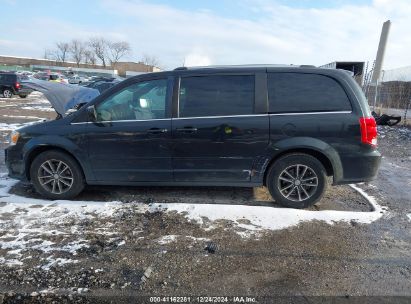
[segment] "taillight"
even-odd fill
[[[15,88],[18,89],[20,89],[20,83],[18,82],[15,83]]]
[[[372,117],[361,117],[359,121],[360,122],[361,138],[361,142],[375,147],[377,144],[377,127],[375,119]]]

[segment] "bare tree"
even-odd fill
[[[56,45],[55,56],[57,61],[65,63],[70,51],[70,44],[67,42],[57,42]]]
[[[101,37],[92,37],[94,38],[90,38],[89,43],[88,43],[96,58],[97,57],[101,61],[104,67],[106,67],[107,60],[107,56],[108,46],[109,43],[105,38]]]
[[[145,54],[144,53],[140,61],[144,64],[147,65],[158,67],[160,66],[160,62],[159,60],[156,56]]]
[[[49,49],[45,49],[44,52],[43,58],[47,60],[55,60],[54,52],[53,51]]]
[[[105,68],[109,62],[113,67],[122,58],[131,52],[130,44],[126,41],[118,41],[116,42],[110,41],[102,37],[92,37],[86,42],[76,39],[74,39],[69,42],[57,42],[54,50],[46,49],[43,57],[50,60],[55,60],[59,62],[66,62],[69,56],[76,62],[77,66],[82,62],[95,65],[99,59]]]
[[[131,48],[128,42],[124,41],[121,41],[117,42],[112,42],[108,43],[109,57],[111,66],[115,66],[118,61],[123,57],[131,52]]]
[[[84,55],[85,49],[86,51],[85,45],[82,41],[75,39],[73,39],[70,43],[70,52],[72,56],[78,67],[83,60],[84,59]]]
[[[88,49],[87,48],[84,52],[84,61],[86,64],[90,64],[95,65],[96,63],[96,57],[93,51]]]

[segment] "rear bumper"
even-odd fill
[[[370,181],[375,179],[377,175],[381,160],[381,154],[377,150],[373,150],[365,153],[352,154],[340,156],[342,165],[343,173],[343,177],[339,180],[335,180],[333,184],[343,184],[365,182]]]
[[[5,161],[8,171],[8,173],[9,177],[21,180],[22,181],[27,181],[27,177],[26,172],[25,163],[21,154],[21,150],[14,149],[15,146],[11,146],[5,150]]]
[[[22,88],[15,92],[17,93],[14,94],[21,96],[26,96],[33,92],[34,91],[28,88],[22,87],[24,88]]]

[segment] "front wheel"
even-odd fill
[[[326,188],[326,170],[319,160],[310,155],[301,153],[292,153],[284,156],[277,160],[269,169],[266,180],[266,184],[270,193],[274,200],[283,206],[294,208],[305,208],[314,204],[320,200],[324,193]]]
[[[33,185],[36,191],[43,196],[50,199],[71,199],[78,195],[84,188],[84,178],[81,168],[75,159],[66,153],[54,150],[50,150],[42,153],[37,156],[32,163],[30,169],[30,177]]]

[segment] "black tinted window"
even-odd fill
[[[339,83],[335,80],[329,77],[315,74],[285,73],[271,73],[268,77],[269,109],[270,113],[299,112],[332,111],[347,111],[351,110],[351,105],[345,92]]]
[[[254,102],[254,76],[216,76],[185,77],[181,79],[179,102],[180,117],[220,116],[229,115],[233,115],[252,114]]]
[[[15,75],[6,74],[2,74],[2,76],[0,73],[0,80],[2,80],[4,82],[11,83],[17,81],[17,76]]]

